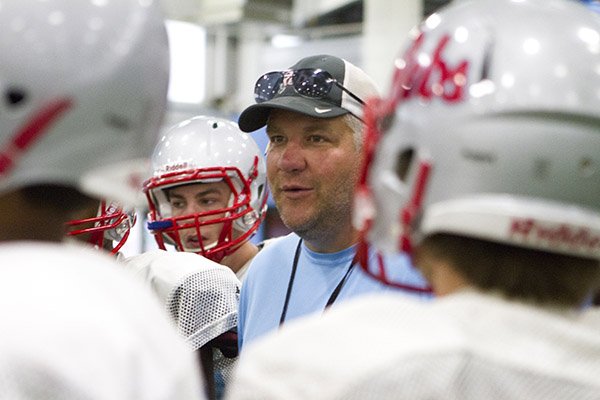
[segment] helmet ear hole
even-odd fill
[[[5,94],[5,99],[7,104],[12,107],[17,106],[23,103],[27,98],[27,94],[25,90],[18,88],[9,88]]]
[[[260,198],[262,197],[264,188],[264,184],[263,186],[262,184],[258,186],[257,191],[257,197]]]
[[[402,182],[406,182],[414,157],[415,152],[413,148],[407,148],[400,152],[397,158],[396,162],[395,171],[398,177]]]

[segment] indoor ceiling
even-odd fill
[[[168,18],[193,22],[208,26],[234,24],[246,21],[253,22],[275,24],[290,28],[293,20],[296,22],[294,28],[306,28],[361,23],[363,18],[363,0],[338,0],[331,2],[337,7],[315,14],[314,7],[301,7],[301,2],[309,2],[313,0],[164,0],[164,7]],[[423,0],[423,16],[430,14],[443,5],[447,4],[451,0]],[[306,16],[298,15],[299,10]]]

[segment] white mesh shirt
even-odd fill
[[[203,395],[197,364],[150,291],[122,272],[112,259],[95,251],[73,247],[35,243],[0,244],[0,388],[0,398],[15,400],[87,400],[129,399],[133,400],[202,399]]]
[[[449,399],[453,400],[510,399],[546,400],[551,399],[600,399],[600,327],[598,318],[589,318],[589,313],[571,313],[540,309],[473,292],[465,292],[436,300],[431,303],[416,303],[401,296],[385,295],[364,297],[332,309],[324,314],[293,322],[245,349],[238,362],[235,377],[228,389],[227,399],[378,399]]]
[[[211,366],[215,389],[219,398],[223,389],[228,383],[237,357],[237,333],[232,333],[237,328],[239,296],[241,283],[230,269],[196,254],[192,253],[155,250],[123,260],[125,267],[152,287],[174,322],[179,333],[185,340],[191,350],[197,350],[211,342],[212,362]],[[210,375],[210,371],[204,372]]]
[[[136,256],[130,257],[123,261],[126,268],[145,281],[152,287],[176,324],[178,330],[194,351],[211,340],[237,326],[237,319],[240,285],[239,281],[230,269],[196,254],[183,252],[169,252],[161,250],[155,250]]]
[[[237,314],[240,286],[232,271],[228,268],[220,266],[204,266],[202,270],[185,276],[167,297],[166,302],[170,315],[177,321],[178,330],[187,340],[194,349],[198,349],[211,340],[237,326]]]

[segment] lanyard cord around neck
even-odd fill
[[[289,303],[297,269],[299,258],[301,251],[302,239],[300,239],[296,248],[290,277],[288,284],[287,290],[282,312],[280,318],[279,326],[283,325],[286,317]],[[355,259],[353,259],[350,264],[346,272],[330,296],[325,306],[325,310],[327,308],[335,302],[347,280],[355,264]]]

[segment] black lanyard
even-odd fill
[[[287,313],[289,303],[293,286],[298,263],[301,250],[302,239],[300,239],[296,248],[290,277],[288,284],[287,290],[282,312],[280,318],[279,326],[280,326],[284,323]],[[346,282],[348,277],[353,269],[355,263],[353,258],[346,272],[330,296],[325,306],[325,309],[334,303]]]

